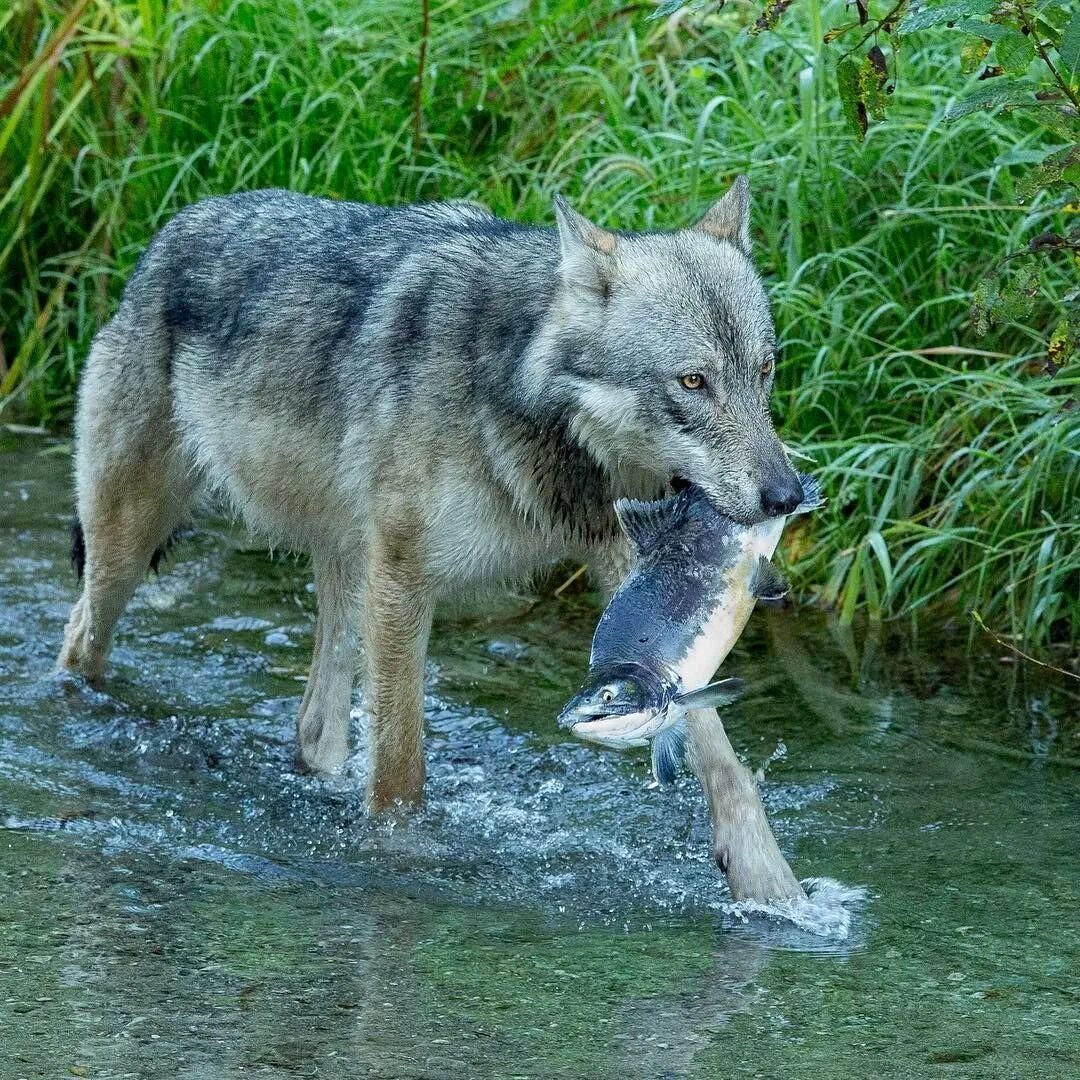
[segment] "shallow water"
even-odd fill
[[[823,1076],[1076,1076],[1080,1070],[1080,931],[1077,923],[1080,708],[1074,689],[984,652],[965,660],[966,627],[920,642],[896,634],[847,636],[810,613],[758,612],[724,671],[746,677],[752,690],[724,716],[733,743],[752,765],[767,765],[763,794],[781,845],[800,877],[817,877],[818,932],[732,905],[711,858],[704,802],[692,777],[665,791],[650,783],[646,753],[621,755],[570,741],[553,719],[583,673],[596,610],[590,597],[516,597],[440,620],[433,643],[428,692],[429,805],[413,822],[395,827],[364,818],[362,753],[339,781],[324,782],[292,772],[293,726],[311,646],[314,602],[304,561],[268,556],[219,519],[206,524],[138,594],[121,626],[105,692],[51,674],[75,582],[67,561],[70,462],[61,443],[0,437],[0,1077],[62,1077]],[[353,745],[363,744],[363,710],[356,708]]]

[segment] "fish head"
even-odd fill
[[[558,718],[559,726],[570,729],[577,737],[619,748],[644,745],[663,727],[663,715],[673,693],[656,675],[639,665],[629,664],[597,673],[566,705]]]

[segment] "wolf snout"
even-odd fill
[[[804,501],[803,487],[793,471],[787,475],[776,478],[764,484],[761,489],[760,498],[763,511],[770,517],[776,517],[788,515]]]

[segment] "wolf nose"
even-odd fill
[[[769,484],[762,488],[761,495],[761,504],[765,513],[771,517],[781,516],[789,514],[797,508],[803,500],[804,494],[801,484],[796,477],[793,475]]]

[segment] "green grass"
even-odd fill
[[[776,408],[788,442],[813,457],[832,500],[787,545],[796,583],[851,618],[860,610],[881,619],[930,608],[966,620],[966,607],[1033,646],[1076,641],[1080,609],[1080,412],[1063,408],[1080,383],[1073,363],[1051,380],[1039,373],[1045,335],[1068,285],[1064,276],[1047,275],[1032,318],[976,340],[969,320],[970,290],[993,259],[1061,221],[1047,203],[1018,207],[1015,184],[1040,135],[1020,118],[979,114],[945,124],[944,107],[964,86],[953,43],[939,36],[906,55],[890,118],[859,144],[849,137],[813,27],[841,14],[811,2],[788,13],[778,32],[750,38],[753,4],[670,22],[646,22],[651,7],[547,1],[433,5],[419,143],[413,137],[420,6],[411,0],[247,0],[174,4],[18,0],[0,18],[0,414],[60,427],[70,416],[80,363],[144,244],[178,207],[209,194],[269,185],[378,202],[469,196],[515,219],[551,221],[550,195],[561,190],[597,220],[631,228],[686,224],[744,170],[754,186],[757,256],[770,279],[784,346]],[[77,11],[66,39],[62,19]]]

